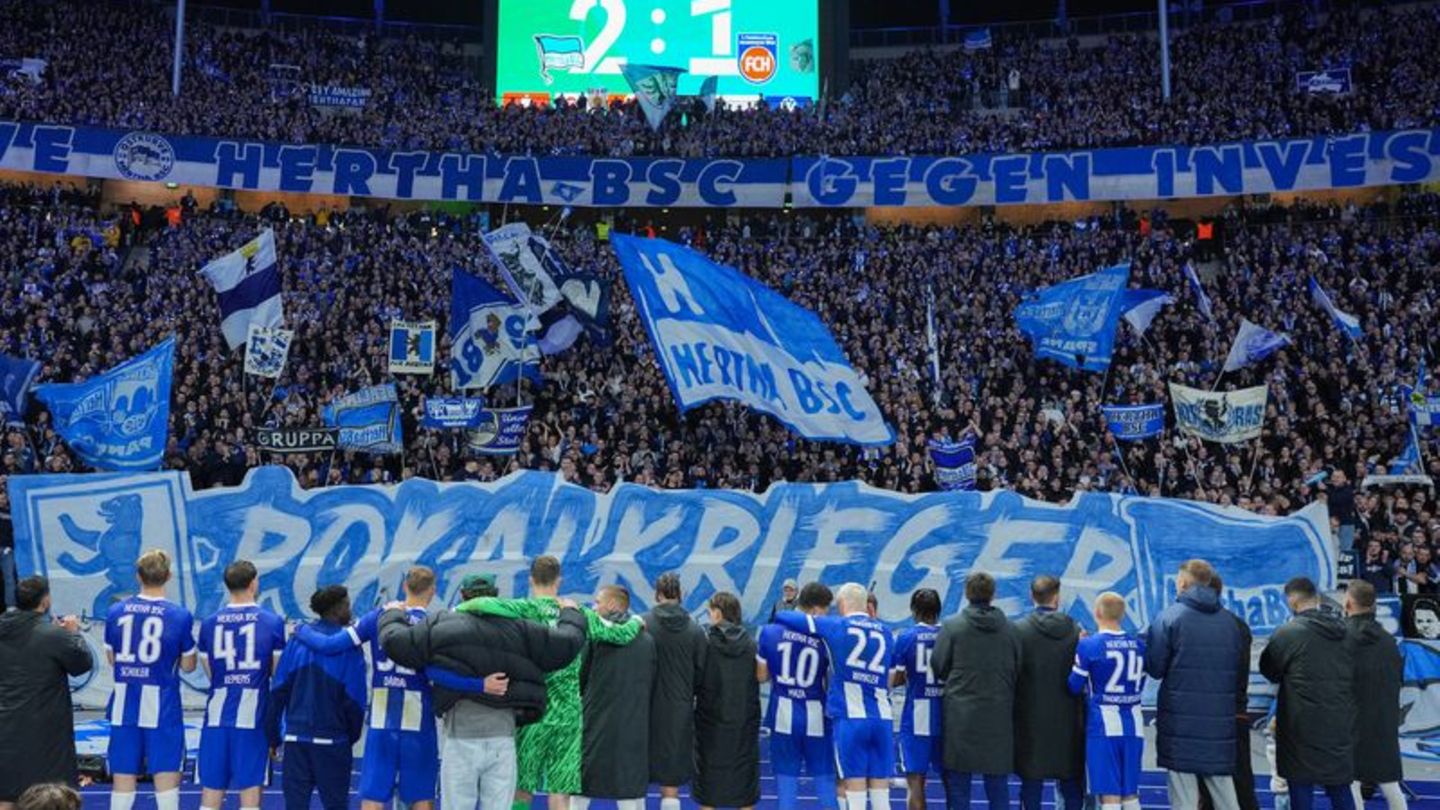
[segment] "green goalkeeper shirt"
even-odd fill
[[[570,664],[547,675],[548,707],[540,723],[549,726],[580,725],[582,714],[579,678],[582,656],[577,655]],[[480,597],[462,602],[455,610],[468,613],[534,621],[553,626],[557,623],[560,607],[557,599],[550,597],[516,598]],[[629,644],[643,629],[643,620],[638,616],[633,616],[627,621],[618,624],[605,619],[590,608],[580,608],[588,623],[587,639],[622,646]]]

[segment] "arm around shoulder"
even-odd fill
[[[430,662],[431,648],[431,631],[434,624],[446,614],[436,613],[428,616],[424,622],[411,625],[404,611],[396,609],[386,611],[379,616],[377,632],[381,646],[389,658],[398,664],[418,671],[423,669]]]

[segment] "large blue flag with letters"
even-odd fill
[[[1040,290],[1034,296],[1017,307],[1015,314],[1017,325],[1033,341],[1037,357],[1050,358],[1070,367],[1103,372],[1111,362],[1117,324],[1125,309],[1126,299],[1125,293],[1130,271],[1129,264],[1121,264]]]
[[[890,444],[895,438],[861,379],[817,316],[731,267],[716,264],[697,251],[663,240],[617,235],[610,237],[643,321],[655,345],[659,361],[681,411],[718,399],[735,399],[772,416],[806,438],[870,445]]]
[[[98,470],[130,472],[159,469],[166,448],[173,367],[174,338],[170,337],[145,353],[83,382],[45,384],[35,387],[35,395],[51,412],[57,432],[82,461]]]

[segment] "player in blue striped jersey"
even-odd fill
[[[135,563],[141,592],[110,607],[104,636],[106,652],[113,669],[114,689],[107,712],[111,726],[107,760],[113,776],[110,810],[130,810],[134,803],[137,776],[145,771],[152,775],[158,810],[178,810],[180,773],[185,751],[179,672],[193,672],[196,663],[193,618],[189,611],[166,598],[165,589],[170,579],[170,559],[163,550],[155,549],[144,552]]]
[[[239,790],[241,810],[259,810],[270,748],[263,724],[272,676],[285,642],[285,621],[273,612],[256,604],[259,582],[258,571],[250,561],[239,560],[226,567],[223,578],[229,594],[229,604],[202,622],[198,647],[200,658],[211,681],[200,745],[196,776],[202,787],[201,810],[220,810],[227,790]]]
[[[829,723],[825,715],[825,676],[829,667],[827,648],[821,638],[771,623],[762,628],[759,634],[757,675],[762,682],[768,680],[772,682],[765,720],[769,735],[772,762],[777,784],[779,810],[794,810],[798,805],[798,779],[803,769],[814,782],[821,808],[836,809],[834,750]],[[819,582],[811,582],[802,589],[796,602],[797,609],[806,615],[825,616],[833,599],[829,588]]]
[[[826,644],[830,667],[826,712],[832,723],[838,776],[844,781],[847,810],[866,810],[867,801],[876,810],[889,807],[889,780],[894,771],[894,750],[893,719],[888,686],[893,641],[886,627],[867,613],[868,591],[859,583],[846,583],[835,594],[840,616],[812,616],[790,610],[776,615],[776,622],[790,629],[820,637]]]
[[[892,686],[906,685],[906,691],[899,732],[900,765],[907,782],[907,810],[925,810],[925,776],[932,771],[943,774],[942,700],[944,684],[938,681],[931,669],[931,658],[939,630],[938,619],[941,608],[940,596],[934,589],[922,588],[912,594],[911,609],[915,624],[902,632],[896,640],[893,657]]]
[[[1097,598],[1094,611],[1099,633],[1079,640],[1076,660],[1068,679],[1072,694],[1088,693],[1086,762],[1090,793],[1098,797],[1103,810],[1139,810],[1138,787],[1144,744],[1141,700],[1146,681],[1143,639],[1120,629],[1125,613],[1125,603],[1121,595],[1106,591]]]
[[[381,810],[396,795],[414,810],[432,810],[439,773],[439,747],[430,686],[425,674],[393,663],[380,644],[377,631],[379,617],[385,608],[375,608],[363,616],[357,624],[340,633],[325,635],[306,626],[297,631],[296,639],[323,654],[337,654],[355,646],[369,645],[371,668],[370,705],[364,753],[358,790],[363,810]],[[415,566],[406,574],[404,607],[411,625],[425,621],[428,607],[436,593],[436,575],[429,567]]]

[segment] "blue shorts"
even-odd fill
[[[835,774],[834,745],[829,734],[818,737],[799,735],[777,734],[772,732],[769,736],[772,764],[775,775],[799,777],[803,772],[815,779],[833,779]]]
[[[185,751],[184,725],[177,724],[171,727],[151,729],[127,726],[111,726],[107,755],[110,774],[140,775],[178,772],[182,769]]]
[[[264,730],[217,727],[206,727],[201,732],[198,760],[196,768],[196,780],[204,789],[219,790],[242,790],[266,785],[268,781],[269,744]]]
[[[1106,737],[1087,735],[1086,763],[1089,782],[1088,793],[1099,796],[1137,796],[1144,748],[1144,738],[1132,736],[1120,737]]]
[[[437,738],[434,733],[372,729],[367,730],[358,790],[361,800],[377,802],[389,802],[398,790],[399,799],[407,804],[435,800],[439,769],[439,755]]]
[[[924,774],[930,772],[943,773],[943,736],[938,735],[926,736],[919,736],[909,732],[902,731],[898,734],[901,772],[905,774]]]
[[[893,726],[891,720],[877,719],[844,719],[833,720],[833,729],[837,775],[842,779],[889,779],[894,775],[895,761]]]

